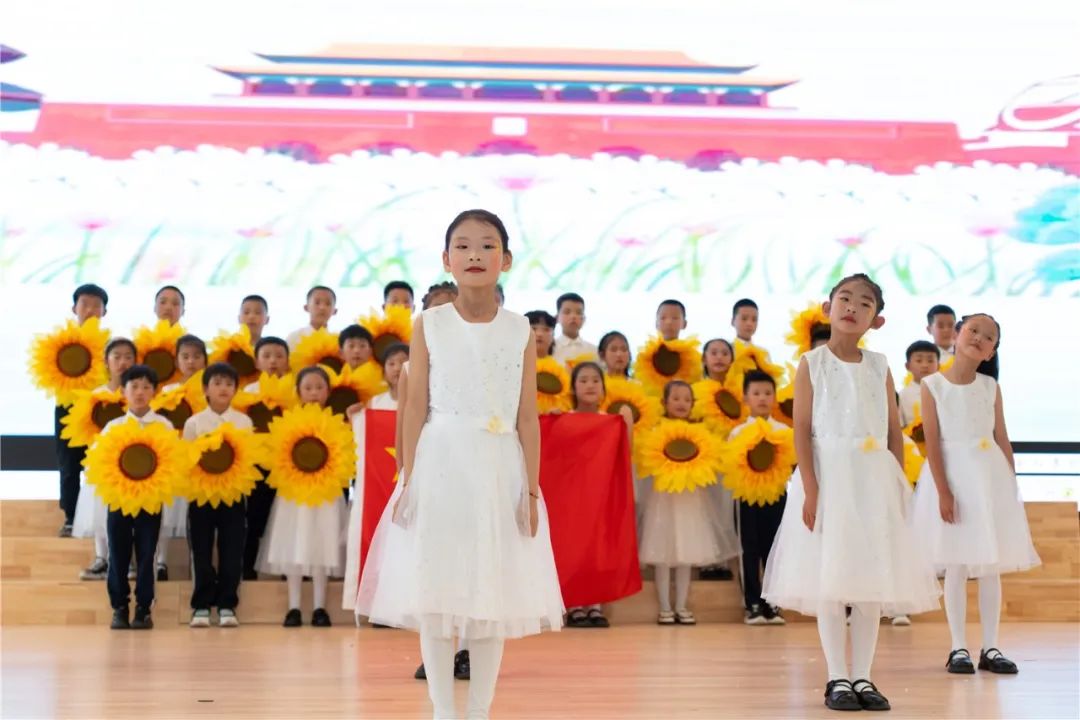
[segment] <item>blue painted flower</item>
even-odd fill
[[[1015,239],[1028,243],[1044,245],[1058,245],[1071,244],[1080,242],[1080,184],[1075,183],[1054,188],[1046,192],[1031,206],[1018,211],[1016,215],[1017,224],[1008,231]]]

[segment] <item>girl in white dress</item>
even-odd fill
[[[931,566],[917,552],[913,533],[903,516],[911,492],[901,466],[903,448],[893,381],[884,355],[859,349],[858,342],[869,329],[884,325],[882,289],[863,273],[846,277],[835,286],[823,308],[831,323],[831,340],[802,356],[795,380],[794,428],[798,467],[791,482],[781,526],[766,565],[763,596],[771,604],[815,615],[828,669],[825,705],[834,710],[888,710],[890,704],[869,679],[882,612],[893,615],[927,611],[937,607],[940,590]],[[851,606],[852,665],[850,673],[845,658],[845,606]]]
[[[461,213],[447,229],[443,261],[460,288],[455,302],[425,311],[414,325],[404,412],[402,471],[397,490],[375,533],[360,583],[356,610],[374,622],[418,631],[435,718],[456,718],[453,688],[454,636],[469,639],[471,670],[467,718],[488,718],[505,640],[560,628],[563,610],[546,515],[539,491],[539,423],[535,395],[535,346],[527,319],[498,307],[494,285],[511,264],[506,231],[498,217],[480,209]]]
[[[929,560],[945,575],[945,607],[953,646],[946,665],[949,673],[972,674],[975,669],[965,641],[968,578],[978,578],[978,597],[983,638],[978,669],[1004,674],[1015,674],[1019,669],[996,648],[1001,604],[1000,573],[1026,570],[1041,563],[1032,543],[1026,515],[1018,493],[1012,450],[1005,425],[1001,392],[996,380],[1000,326],[991,316],[980,314],[965,317],[957,329],[954,365],[948,370],[922,379],[921,400],[927,459],[915,493],[913,523]]]
[[[714,338],[705,343],[702,350],[703,374],[705,378],[720,382],[724,382],[734,360],[735,349],[728,340],[720,338]],[[724,537],[735,538],[736,547],[739,547],[735,526],[735,518],[737,514],[737,507],[730,489],[726,487],[721,480],[706,489],[717,507]],[[734,575],[728,567],[722,564],[706,566],[699,571],[699,578],[703,580],[726,581],[734,579]]]

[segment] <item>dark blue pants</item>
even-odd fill
[[[150,608],[154,598],[154,587],[155,577],[154,558],[161,522],[161,513],[150,514],[144,511],[133,517],[110,509],[107,521],[107,533],[109,549],[107,586],[111,604],[114,609],[128,607],[130,596],[130,587],[127,576],[133,550],[137,569],[135,592],[136,603],[139,607]]]
[[[261,468],[263,479],[257,482],[253,490],[246,500],[246,535],[243,553],[243,569],[247,572],[255,572],[255,566],[259,552],[260,542],[267,526],[270,513],[277,491],[265,481],[269,473]]]
[[[738,502],[739,525],[742,554],[744,600],[746,609],[755,604],[763,605],[764,601],[761,596],[762,586],[762,575],[786,506],[786,493],[775,503],[766,506],[750,505],[744,502]]]
[[[81,464],[86,452],[86,447],[70,447],[66,440],[61,439],[60,435],[63,428],[61,420],[68,412],[70,408],[57,405],[55,409],[54,422],[57,461],[60,477],[60,495],[59,504],[65,515],[65,522],[70,525],[74,518],[80,487],[80,480]]]
[[[236,609],[238,602],[238,588],[241,580],[245,537],[245,507],[242,500],[230,505],[220,505],[216,508],[206,505],[198,506],[193,503],[189,506],[187,531],[194,572],[194,580],[191,606],[194,610],[216,608]],[[215,535],[218,554],[218,566],[215,571],[212,559],[215,542]]]

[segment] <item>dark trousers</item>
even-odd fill
[[[65,523],[71,524],[74,518],[80,487],[80,480],[81,464],[85,456],[86,447],[69,447],[68,442],[60,437],[63,426],[60,421],[68,412],[70,408],[57,405],[55,409],[55,424],[56,457],[60,476],[60,494],[59,505],[65,515]]]
[[[152,514],[142,511],[134,517],[125,515],[116,510],[109,510],[107,522],[107,532],[109,551],[107,588],[113,609],[125,608],[129,605],[130,587],[127,577],[133,549],[137,568],[135,591],[136,605],[148,609],[153,602],[155,577],[154,556],[161,524],[161,513]]]
[[[761,594],[762,590],[762,574],[775,537],[780,525],[786,503],[785,494],[776,503],[764,506],[752,505],[742,502],[738,502],[739,523],[742,552],[743,585],[745,608],[750,609],[753,604],[764,604]]]
[[[245,535],[245,509],[242,501],[229,505],[220,504],[216,509],[207,504],[200,506],[193,504],[189,505],[187,530],[194,572],[194,582],[191,603],[192,609],[208,609],[212,607],[235,609],[238,603],[238,589],[241,578]],[[218,567],[216,571],[212,559],[216,536]]]
[[[246,535],[243,554],[243,572],[254,572],[259,550],[260,542],[266,528],[274,499],[276,495],[276,490],[265,482],[268,472],[259,468],[263,475],[263,481],[257,482],[246,503]]]

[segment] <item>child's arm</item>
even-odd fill
[[[1004,454],[1015,476],[1015,461],[1011,444],[1008,435],[1003,410],[1003,401],[999,384],[996,388],[995,410],[994,435],[994,439]]]
[[[818,494],[818,483],[813,458],[813,448],[811,435],[812,419],[813,389],[810,379],[808,363],[803,356],[796,373],[793,406],[794,439],[798,463],[805,493],[803,512],[803,520],[808,529],[813,530],[815,524]]]
[[[538,526],[538,514],[537,503],[539,492],[540,429],[536,393],[536,351],[534,335],[530,332],[527,346],[524,351],[523,370],[518,413],[516,425],[524,456],[528,481],[531,533],[535,537]]]
[[[941,444],[940,426],[934,398],[927,384],[923,383],[920,391],[921,395],[922,422],[927,460],[939,497],[939,511],[943,521],[949,523],[955,522],[955,501],[948,484],[944,466]]]
[[[903,443],[903,436],[899,419],[898,405],[895,401],[896,393],[891,371],[887,371],[886,384],[887,397],[889,398],[888,406],[888,431],[887,444],[890,452],[895,456],[900,467],[904,466]]]
[[[624,420],[626,424],[628,435],[628,443],[632,458],[633,454],[633,446],[634,426],[633,413],[629,406],[624,404],[619,408],[619,413]]]
[[[410,347],[410,370],[414,377],[414,387],[410,393],[405,407],[402,428],[402,441],[401,466],[406,469],[406,474],[401,480],[406,488],[410,480],[407,474],[414,466],[415,455],[420,433],[427,417],[429,401],[428,375],[429,371],[429,356],[423,331],[422,315],[415,320]]]
[[[402,468],[403,450],[403,430],[404,412],[407,402],[407,370],[403,367],[400,375],[398,387],[398,406],[399,410],[396,412],[395,427],[395,449],[396,469],[399,474]]]

